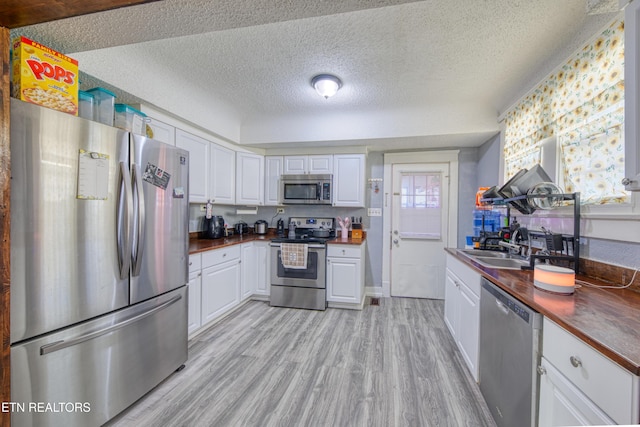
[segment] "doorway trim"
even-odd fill
[[[447,215],[448,223],[448,232],[446,238],[445,247],[457,246],[458,188],[458,162],[459,150],[444,150],[442,151],[432,151],[389,153],[384,153],[384,180],[383,229],[383,246],[382,287],[383,297],[390,297],[391,281],[391,228],[392,168],[393,164],[414,164],[449,163],[449,211]]]

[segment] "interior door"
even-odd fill
[[[392,169],[392,186],[393,190],[392,207],[391,264],[391,295],[395,297],[406,297],[444,299],[445,255],[444,249],[447,245],[448,227],[449,177],[449,165],[445,163],[426,163],[424,164],[393,164]]]

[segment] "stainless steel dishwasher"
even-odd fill
[[[538,364],[541,338],[542,316],[505,292],[489,281],[483,278],[482,283],[480,310],[479,382],[481,391],[498,426],[502,427],[521,426],[537,426],[537,412],[538,376],[536,370]]]

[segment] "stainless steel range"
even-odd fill
[[[326,310],[326,241],[335,238],[334,218],[304,218],[292,217],[289,221],[290,234],[288,238],[279,238],[271,240],[271,280],[270,305],[284,307],[322,310]]]

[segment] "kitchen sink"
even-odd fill
[[[473,258],[477,257],[490,258],[510,258],[513,256],[506,252],[487,250],[463,249],[458,249],[457,251],[462,254]]]
[[[522,258],[517,255],[513,255],[506,252],[482,250],[472,250],[458,249],[457,252],[473,260],[479,264],[487,268],[508,269],[520,270],[522,266],[527,266],[530,262]]]

